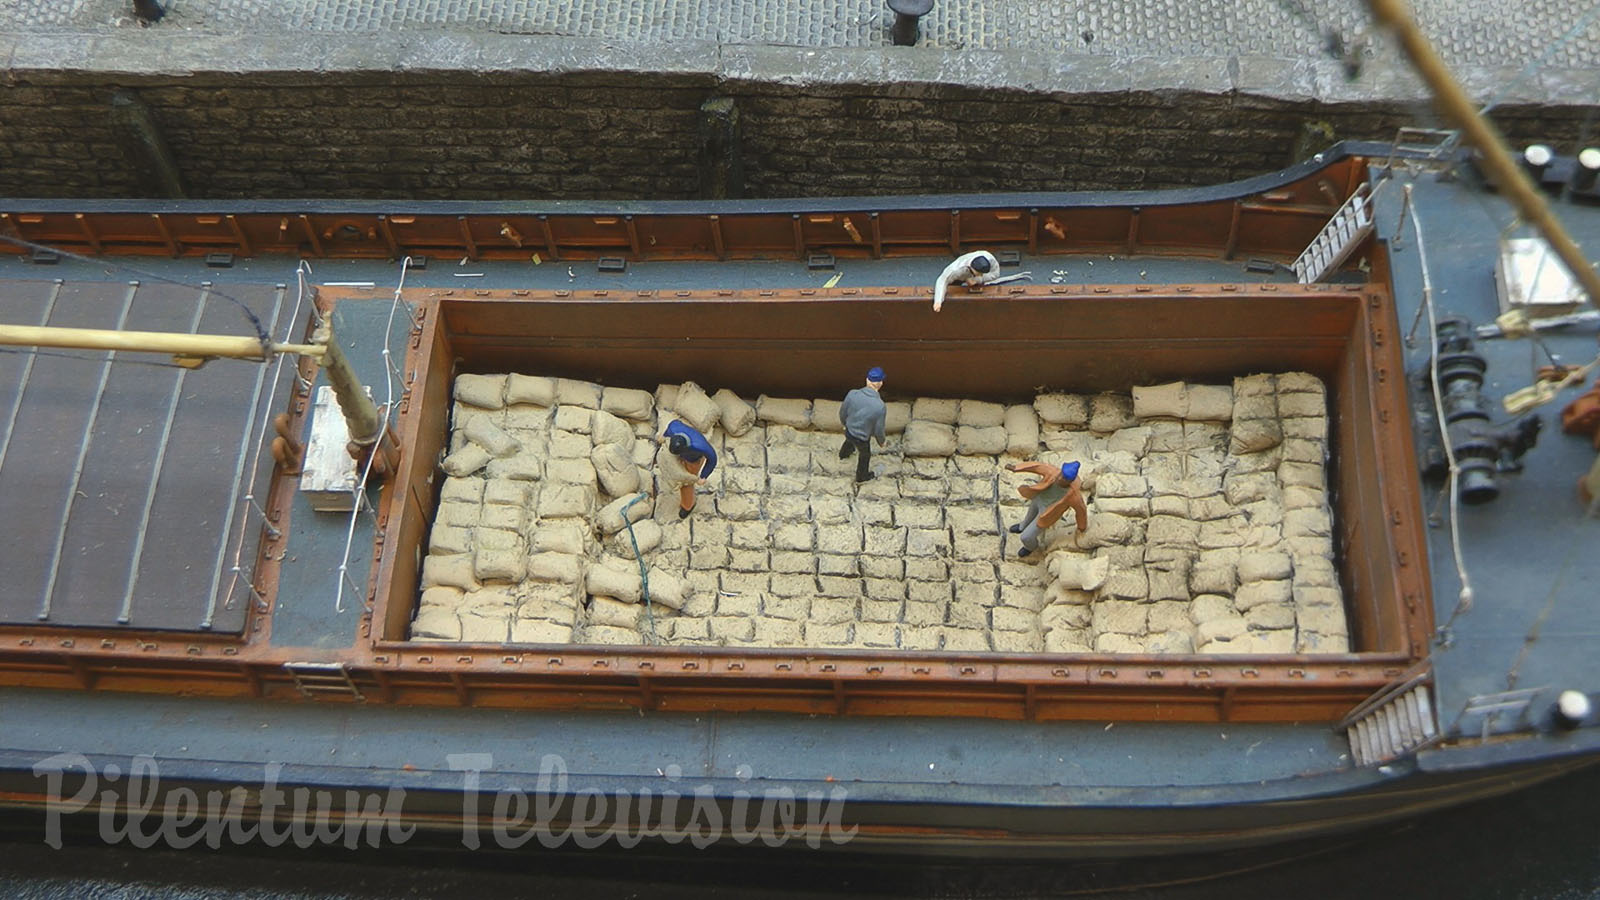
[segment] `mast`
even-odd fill
[[[1495,126],[1477,112],[1473,103],[1411,17],[1405,0],[1367,0],[1378,20],[1391,27],[1418,73],[1427,84],[1442,112],[1462,129],[1466,140],[1483,154],[1484,168],[1491,182],[1509,198],[1525,221],[1537,229],[1593,302],[1600,302],[1600,272],[1596,272],[1553,213],[1544,197],[1505,149],[1506,141]]]
[[[332,386],[347,424],[351,455],[364,463],[368,454],[377,453],[372,470],[381,476],[392,470],[398,455],[397,442],[333,336],[331,317],[325,317],[309,344],[281,343],[250,336],[216,335],[12,325],[0,324],[0,345],[172,354],[175,364],[194,369],[210,359],[227,358],[264,362],[277,354],[295,354],[319,360]]]
[[[1545,198],[1507,152],[1505,139],[1494,125],[1478,113],[1471,100],[1413,20],[1405,0],[1368,0],[1368,4],[1378,21],[1390,27],[1421,78],[1427,84],[1442,113],[1461,128],[1467,142],[1483,155],[1483,167],[1490,181],[1507,196],[1524,220],[1534,226],[1587,294],[1591,303],[1600,303],[1600,273],[1594,269],[1551,210]],[[1593,510],[1600,505],[1600,454],[1579,483],[1580,494]]]
[[[0,345],[138,352],[171,354],[178,365],[193,368],[209,359],[227,358],[263,361],[278,353],[290,353],[321,358],[325,348],[315,344],[265,344],[255,337],[239,336],[12,325],[0,324]]]

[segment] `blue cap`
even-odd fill
[[[1070,482],[1076,479],[1080,469],[1080,463],[1075,461],[1063,464],[1060,469],[1061,474],[1064,480]]]
[[[885,375],[884,370],[880,367],[874,366],[868,370],[866,376],[868,381],[879,382],[884,381]]]

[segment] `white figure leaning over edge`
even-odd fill
[[[957,257],[944,269],[934,287],[933,309],[936,313],[941,310],[949,286],[958,284],[973,287],[989,284],[997,284],[1032,277],[1029,271],[1003,277],[999,276],[999,261],[990,251],[974,251]]]

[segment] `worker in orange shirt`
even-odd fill
[[[1081,534],[1087,530],[1088,512],[1078,479],[1081,464],[1075,461],[1056,466],[1040,462],[1010,463],[1005,466],[1007,471],[1032,473],[1040,476],[1037,481],[1017,487],[1020,495],[1029,499],[1028,511],[1022,522],[1010,527],[1010,532],[1021,536],[1022,547],[1018,553],[1019,558],[1028,556],[1038,548],[1040,533],[1054,524],[1070,509],[1075,512],[1077,531]]]

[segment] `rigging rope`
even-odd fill
[[[377,443],[381,445],[383,435],[391,425],[390,418],[396,407],[394,400],[394,369],[391,357],[392,329],[397,311],[400,305],[406,276],[413,259],[408,254],[403,260],[399,282],[395,289],[385,328],[382,355],[385,371],[386,397],[381,409]],[[336,612],[343,613],[346,584],[354,585],[348,574],[349,558],[352,551],[357,522],[367,503],[366,492],[370,475],[379,450],[375,447],[368,456],[355,489],[355,501],[351,511],[344,549],[338,569],[339,575],[335,601]]]
[[[0,353],[69,359],[98,363],[105,363],[104,357],[96,357],[24,347],[20,348],[6,347],[0,349]],[[118,358],[113,361],[113,365],[138,365],[162,368],[172,368],[188,371],[191,367],[172,362],[164,362]]]
[[[157,281],[198,291],[201,287],[111,260],[104,257],[96,258],[37,243],[18,237],[0,234],[1,241],[32,250],[52,253],[95,266],[106,266],[132,273],[146,279]],[[209,291],[211,296],[219,297],[232,303],[240,309],[248,321],[263,352],[263,363],[272,356],[272,342],[267,330],[257,314],[240,300],[212,287]]]
[[[261,437],[256,445],[250,465],[251,479],[258,471],[262,448],[271,442],[270,420],[275,413],[275,398],[282,379],[282,371],[287,358],[280,354],[275,365],[260,425]],[[225,595],[224,608],[232,609],[233,596],[244,569],[243,555],[250,516],[244,515],[240,521],[231,570],[233,576]],[[285,327],[284,342],[289,342],[295,328],[299,325],[301,309],[308,292],[306,276],[312,272],[308,261],[301,260],[296,269],[297,293],[295,304]],[[250,482],[246,482],[244,499],[255,505],[254,490]],[[296,366],[294,375],[297,382],[303,381]],[[252,591],[259,593],[254,587],[252,574],[250,583]],[[306,382],[305,389],[309,392],[311,385]]]
[[[1449,496],[1450,506],[1450,537],[1454,562],[1461,586],[1456,607],[1440,631],[1447,631],[1457,616],[1471,609],[1474,597],[1460,542],[1459,511],[1459,498],[1455,489],[1459,468],[1449,437],[1442,404],[1443,395],[1439,379],[1438,363],[1439,359],[1437,320],[1422,228],[1414,206],[1410,202],[1413,185],[1407,184],[1404,188],[1407,210],[1415,234],[1422,282],[1423,300],[1426,309],[1430,335],[1430,377],[1433,389],[1434,407],[1442,442],[1449,466],[1445,489]]]
[[[1548,592],[1545,604],[1531,625],[1515,659],[1507,672],[1506,680],[1507,690],[1515,690],[1520,671],[1520,667],[1534,645],[1540,638],[1543,626],[1554,606],[1565,578],[1568,573],[1577,550],[1586,543],[1589,537],[1581,528],[1574,528],[1571,542]]]
[[[1561,37],[1550,45],[1539,57],[1525,65],[1519,73],[1503,85],[1499,93],[1479,111],[1479,115],[1486,115],[1499,105],[1512,88],[1538,72],[1556,52],[1569,43],[1591,25],[1600,14],[1600,2],[1586,13]]]

